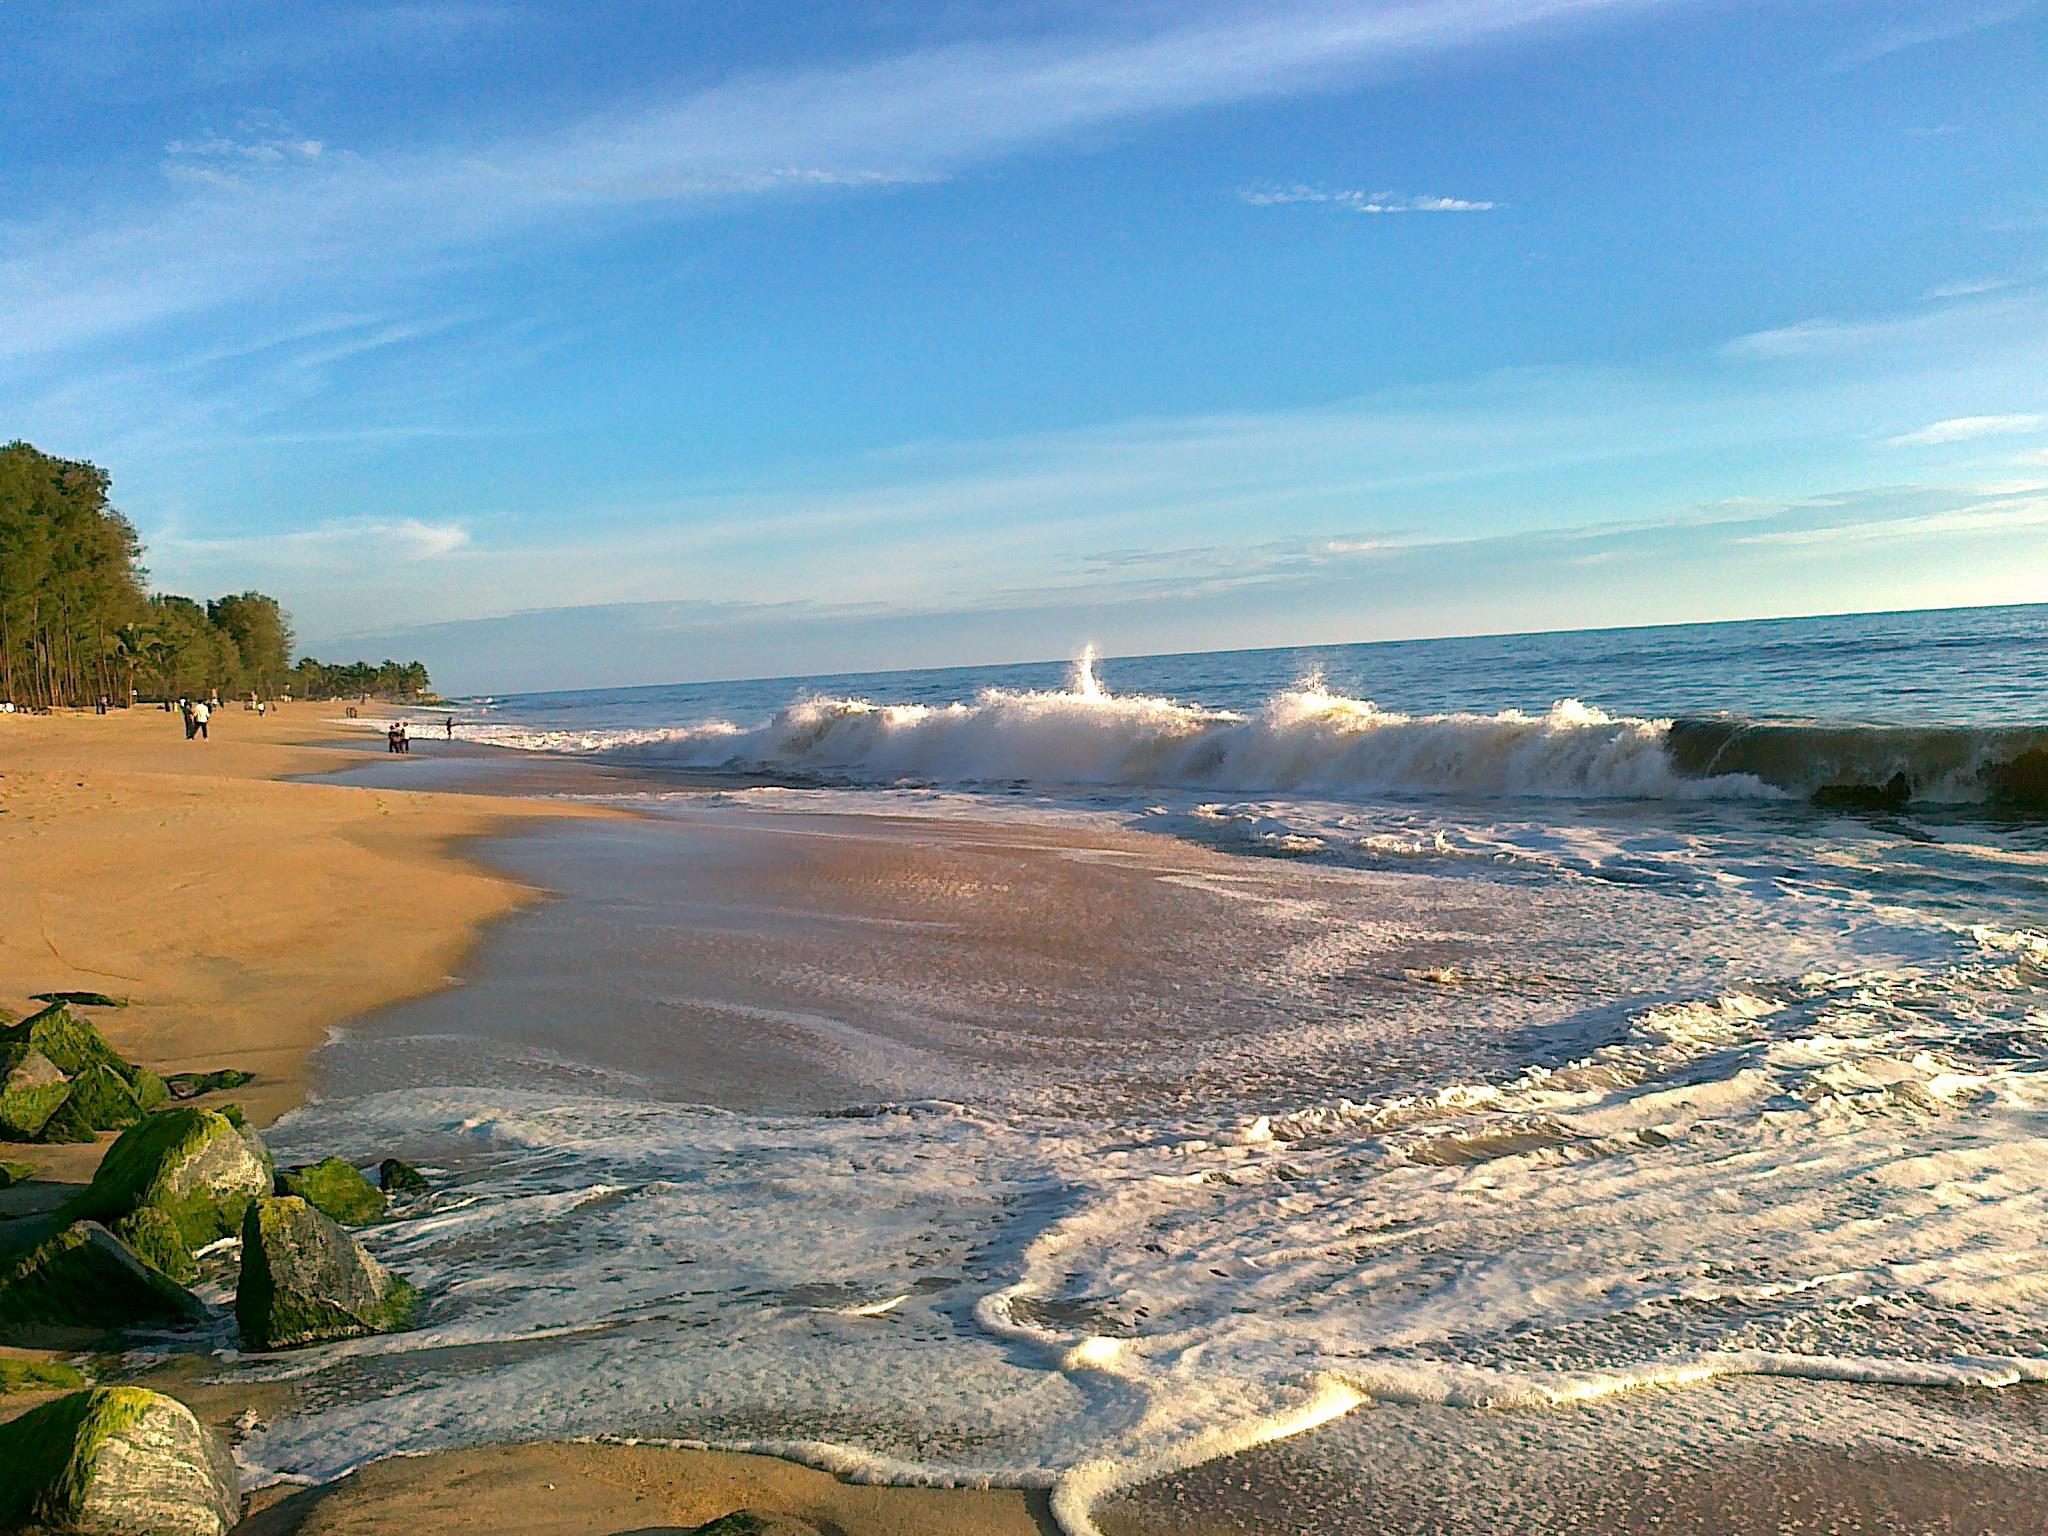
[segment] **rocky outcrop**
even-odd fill
[[[35,1046],[25,1041],[0,1046],[0,1138],[13,1141],[28,1141],[36,1138],[72,1091],[70,1083],[61,1069]]]
[[[39,1328],[114,1329],[138,1325],[173,1326],[205,1319],[210,1313],[202,1301],[143,1259],[106,1229],[94,1222],[78,1222],[44,1242],[0,1273],[0,1334]]]
[[[91,1385],[86,1377],[74,1367],[60,1360],[0,1355],[0,1394],[25,1392],[75,1391]]]
[[[33,1177],[37,1170],[33,1165],[12,1161],[0,1161],[0,1191]]]
[[[65,1216],[117,1222],[143,1206],[154,1206],[170,1214],[189,1248],[194,1250],[237,1231],[250,1202],[269,1193],[273,1176],[259,1139],[224,1115],[191,1108],[170,1108],[146,1116],[111,1145],[88,1189],[65,1209]]]
[[[374,1260],[348,1232],[297,1195],[261,1199],[249,1207],[243,1223],[241,1269],[235,1309],[245,1346],[261,1351],[404,1329],[411,1325],[419,1299],[415,1289]]]
[[[429,1181],[414,1166],[395,1158],[387,1158],[378,1167],[378,1185],[386,1196],[407,1196],[424,1194],[430,1191]]]
[[[277,1179],[278,1193],[299,1196],[325,1215],[344,1225],[361,1226],[380,1219],[385,1213],[386,1197],[352,1165],[335,1156],[315,1164],[281,1172]]]
[[[71,1393],[0,1426],[0,1462],[8,1471],[0,1481],[0,1528],[42,1528],[88,1536],[223,1536],[241,1517],[237,1475],[227,1447],[178,1400],[140,1388],[108,1388]]]
[[[67,1107],[94,1130],[122,1130],[137,1123],[145,1112],[137,1094],[127,1078],[104,1064],[93,1062],[73,1074]]]
[[[0,1044],[29,1044],[39,1050],[69,1076],[91,1063],[103,1064],[127,1077],[135,1069],[117,1054],[90,1022],[75,1017],[64,1002],[56,1002],[20,1022],[0,1030]]]

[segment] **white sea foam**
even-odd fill
[[[1612,1038],[1572,1060],[1251,1117],[1230,1108],[1148,1124],[931,1103],[856,1115],[759,1117],[645,1100],[420,1087],[304,1110],[280,1129],[283,1146],[393,1149],[455,1170],[426,1207],[367,1234],[378,1254],[428,1285],[423,1329],[295,1356],[288,1369],[319,1380],[320,1411],[260,1428],[243,1450],[265,1475],[333,1476],[371,1445],[412,1450],[505,1437],[612,1432],[776,1451],[868,1480],[1049,1488],[1063,1529],[1089,1533],[1099,1501],[1135,1481],[1317,1424],[1366,1400],[1530,1410],[1750,1374],[1881,1384],[1993,1388],[2048,1378],[2048,1022],[2032,948],[2007,931],[1949,931],[1938,959],[1823,973],[1638,1008]]]

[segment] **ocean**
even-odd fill
[[[495,930],[458,987],[353,1026],[322,1056],[320,1097],[276,1128],[279,1155],[405,1156],[435,1169],[436,1194],[369,1236],[430,1298],[420,1331],[263,1360],[223,1353],[224,1372],[296,1381],[302,1400],[242,1445],[256,1475],[322,1478],[383,1450],[594,1433],[772,1450],[867,1479],[1045,1488],[1069,1533],[1143,1506],[1147,1482],[1301,1431],[1353,1480],[1455,1477],[1460,1496],[1430,1529],[1514,1530],[1524,1489],[1497,1444],[1582,1446],[1608,1432],[1680,1457],[1740,1436],[1854,1450],[1903,1446],[2004,1467],[2048,1469],[2048,1442],[2030,1415],[1971,1407],[2048,1379],[2048,615],[2039,606],[507,696],[460,705],[460,741],[605,764],[589,792],[645,814],[490,843],[486,858],[557,897]],[[1267,1509],[1264,1529],[1317,1529],[1317,1509]]]

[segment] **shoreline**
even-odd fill
[[[423,780],[419,787],[331,783],[333,776],[384,761],[379,739],[333,718],[342,702],[299,703],[263,716],[226,707],[207,741],[182,741],[175,716],[152,710],[10,716],[0,723],[0,859],[19,876],[0,892],[0,1006],[26,1014],[34,991],[99,990],[129,1001],[92,1016],[116,1049],[159,1072],[241,1067],[258,1075],[241,1088],[188,1101],[199,1108],[234,1101],[265,1127],[308,1099],[311,1059],[344,1023],[448,988],[494,924],[547,898],[545,891],[471,857],[468,845],[547,820],[630,818],[631,811],[543,796],[602,786],[605,774],[589,764],[519,762],[482,791],[435,787],[431,751],[393,770]],[[355,1472],[314,1487],[285,1483],[249,1491],[242,1530],[256,1535],[473,1528],[486,1467],[495,1529],[527,1535],[646,1528],[650,1515],[697,1524],[743,1506],[817,1520],[848,1536],[927,1532],[1011,1536],[1052,1531],[1041,1496],[1014,1491],[867,1487],[776,1456],[586,1442],[544,1441],[406,1456],[371,1449]],[[0,1194],[0,1257],[41,1238],[48,1214],[90,1179],[113,1134],[88,1145],[3,1144],[36,1171]],[[146,1373],[146,1383],[180,1397],[223,1433],[252,1405],[248,1389],[204,1381],[204,1360],[191,1356]],[[11,1418],[51,1395],[23,1391],[0,1396],[0,1418]],[[5,1356],[62,1359],[64,1351],[0,1348]],[[460,755],[487,762],[497,754],[470,746]]]

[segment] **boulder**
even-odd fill
[[[134,1070],[106,1041],[92,1024],[74,1016],[65,1003],[56,1002],[19,1023],[0,1029],[0,1044],[32,1044],[67,1074],[75,1074],[89,1063],[98,1062],[129,1078]]]
[[[375,1261],[352,1235],[300,1197],[286,1196],[259,1200],[250,1206],[245,1217],[236,1313],[245,1345],[261,1351],[404,1329],[410,1326],[419,1301],[417,1290]]]
[[[28,1141],[35,1138],[73,1090],[61,1069],[35,1046],[24,1042],[0,1046],[0,1138],[13,1141]]]
[[[96,1222],[78,1222],[53,1236],[0,1272],[0,1332],[29,1327],[120,1328],[135,1325],[177,1325],[207,1318],[209,1309],[197,1297],[139,1258],[133,1250]]]
[[[95,1131],[125,1129],[137,1123],[145,1112],[128,1079],[103,1063],[90,1062],[72,1075],[70,1096],[67,1105],[70,1111]]]
[[[0,1160],[0,1190],[8,1189],[33,1177],[37,1170],[34,1165],[18,1162]]]
[[[188,1247],[196,1250],[221,1237],[234,1235],[251,1201],[269,1193],[273,1177],[260,1143],[222,1114],[190,1108],[169,1108],[146,1116],[112,1143],[87,1190],[64,1208],[65,1216],[116,1222],[144,1205],[160,1207],[175,1220]]]
[[[253,1080],[253,1074],[236,1069],[224,1069],[212,1072],[187,1072],[171,1074],[164,1080],[171,1098],[178,1100],[191,1099],[207,1093],[233,1090]]]
[[[0,1528],[29,1527],[98,1536],[222,1536],[241,1518],[238,1479],[233,1460],[221,1440],[176,1399],[140,1388],[120,1387],[76,1392],[41,1406],[0,1427],[0,1461],[10,1472],[0,1483]]]
[[[74,1367],[61,1361],[11,1356],[0,1357],[0,1394],[20,1392],[74,1391],[91,1385],[86,1377]]]
[[[300,1196],[324,1215],[344,1225],[363,1226],[385,1215],[386,1197],[352,1165],[335,1156],[315,1164],[281,1172],[277,1179],[277,1193]]]
[[[426,1177],[410,1164],[395,1158],[387,1158],[380,1163],[378,1170],[378,1185],[386,1196],[423,1194],[429,1191],[430,1185]]]
[[[111,1231],[145,1263],[182,1285],[190,1285],[197,1277],[198,1270],[195,1258],[175,1220],[158,1206],[142,1206],[117,1222]]]
[[[142,1110],[147,1113],[170,1103],[171,1096],[165,1080],[150,1069],[136,1067],[130,1081]]]
[[[746,1509],[740,1509],[694,1528],[691,1536],[821,1536],[819,1528],[809,1522],[789,1516]]]

